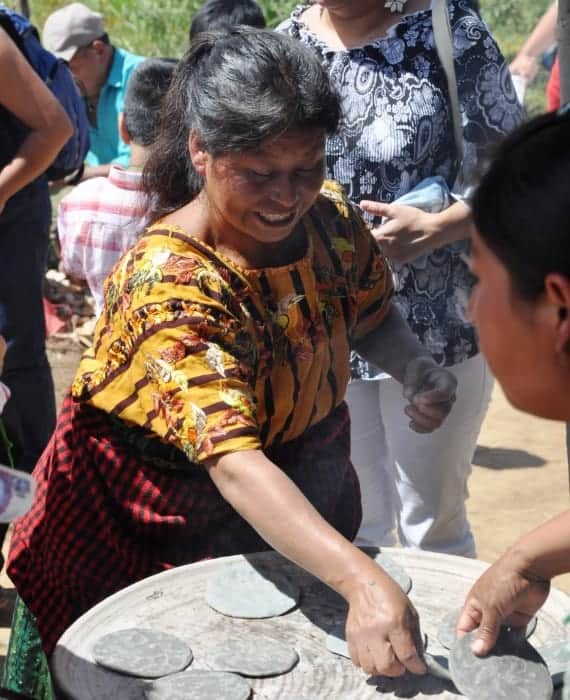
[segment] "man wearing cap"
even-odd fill
[[[130,158],[130,147],[121,140],[118,127],[118,116],[123,110],[125,92],[131,73],[144,58],[113,46],[105,30],[102,15],[91,10],[80,2],[74,2],[52,13],[45,22],[43,33],[43,44],[50,51],[67,62],[84,97],[90,124],[90,150],[87,156],[83,179],[108,175],[112,163],[127,166]]]

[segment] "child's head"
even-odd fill
[[[139,64],[130,77],[125,97],[123,112],[123,121],[129,141],[139,146],[146,147],[151,145],[158,135],[160,124],[160,117],[162,102],[169,88],[177,61],[170,59],[150,58]]]
[[[536,298],[544,289],[545,279],[549,273],[558,272],[570,277],[570,235],[568,228],[570,205],[570,179],[568,175],[570,159],[570,111],[542,115],[529,121],[505,139],[475,194],[473,205],[474,220],[479,235],[507,269],[517,292],[528,299]]]
[[[164,104],[165,115],[159,136],[154,145],[144,173],[146,191],[153,192],[154,218],[179,208],[194,198],[200,191],[202,184],[191,164],[188,147],[191,131],[198,135],[205,149],[212,157],[256,150],[262,143],[289,132],[314,128],[322,131],[323,137],[336,129],[340,113],[339,99],[331,88],[326,72],[314,52],[297,41],[275,32],[241,27],[224,32],[203,32],[196,40],[177,68],[172,84]]]
[[[227,29],[239,25],[246,25],[258,28],[264,28],[266,24],[262,9],[255,0],[207,0],[194,15],[190,26],[189,37],[191,43],[200,32]]]
[[[475,195],[473,206],[475,229],[472,240],[472,269],[477,281],[471,300],[471,316],[478,329],[482,349],[493,371],[511,402],[520,409],[545,417],[564,420],[570,420],[570,404],[568,388],[570,383],[570,230],[568,225],[570,205],[570,180],[568,173],[570,158],[570,112],[546,114],[529,121],[504,141]]]

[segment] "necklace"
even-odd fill
[[[407,0],[385,0],[384,7],[390,10],[391,14],[397,12],[402,13]]]

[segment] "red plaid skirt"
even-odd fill
[[[161,469],[127,440],[115,420],[99,410],[73,401],[69,395],[63,405],[55,432],[35,470],[37,490],[32,510],[15,524],[8,564],[8,572],[24,602],[36,617],[44,649],[49,656],[58,638],[76,618],[107,596],[143,578],[169,568],[207,558],[265,550],[268,546],[222,497],[203,468],[188,464],[185,469]],[[360,494],[357,477],[350,461],[349,417],[344,403],[301,438],[266,453],[292,479],[326,519],[349,539],[354,539],[361,520]]]

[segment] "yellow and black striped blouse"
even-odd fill
[[[351,345],[380,323],[387,312],[393,292],[391,274],[375,240],[356,211],[346,201],[339,186],[326,182],[321,195],[302,220],[308,243],[304,257],[290,265],[260,269],[241,269],[199,240],[178,228],[157,223],[149,228],[134,247],[121,259],[105,284],[105,307],[96,327],[94,343],[82,359],[72,390],[75,400],[84,401],[182,450],[191,462],[200,462],[211,456],[244,449],[260,449],[290,441],[327,416],[343,400],[349,376],[349,353]]]

